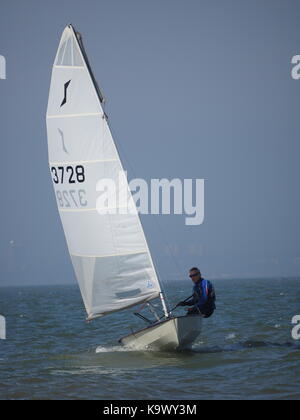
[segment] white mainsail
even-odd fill
[[[136,208],[129,189],[125,174],[102,107],[103,98],[92,74],[79,34],[75,32],[72,26],[68,24],[62,35],[53,67],[47,112],[47,124],[49,164],[59,211],[69,251],[89,319],[127,308],[158,297],[161,293],[161,289]],[[123,178],[120,188],[128,189],[125,194],[117,194],[119,199],[116,205],[115,214],[98,214],[96,204],[99,193],[96,189],[98,181],[107,177],[118,184],[120,173]],[[122,214],[122,208],[129,205],[130,213]]]

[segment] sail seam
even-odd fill
[[[74,257],[89,258],[104,258],[116,256],[121,256],[132,255],[148,253],[147,252],[146,248],[145,250],[137,251],[122,253],[107,254],[99,255],[93,255],[75,254],[70,252],[70,255]]]
[[[58,211],[61,212],[72,212],[91,211],[95,211],[99,212],[105,210],[105,211],[116,210],[126,208],[136,211],[133,213],[129,213],[132,215],[137,215],[138,213],[137,209],[133,207],[130,207],[126,205],[122,205],[124,206],[109,207],[95,208],[58,208]],[[121,215],[124,215],[124,213],[121,213]]]
[[[89,160],[85,160],[71,161],[59,162],[55,161],[51,162],[49,160],[49,165],[67,165],[81,163],[90,163],[107,162],[111,162],[118,161],[118,159],[116,158],[110,158],[112,159],[107,159]]]
[[[66,209],[62,208],[58,208],[58,211],[61,212],[73,212],[90,211],[95,211],[98,209],[96,208],[68,208],[69,209],[65,208]]]
[[[47,115],[46,117],[47,119],[64,118],[82,117],[85,116],[97,116],[99,115],[103,116],[103,113],[101,112],[97,112],[95,113],[88,113],[70,114],[59,114]]]
[[[84,69],[84,66],[75,66],[69,65],[71,66],[67,65],[55,65],[52,67],[57,68],[66,68],[70,69],[68,68],[80,69]]]

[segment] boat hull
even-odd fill
[[[119,340],[120,343],[125,346],[137,350],[149,349],[154,350],[174,350],[189,349],[201,332],[202,322],[202,316],[196,315],[175,317],[155,324],[135,332],[124,337]]]

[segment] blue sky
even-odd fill
[[[291,79],[292,57],[300,52],[300,4],[296,1],[133,1],[28,1],[14,1],[2,1],[0,20],[0,55],[5,56],[7,67],[6,80],[0,80],[1,154],[0,284],[36,284],[73,282],[74,276],[56,206],[48,165],[45,117],[52,64],[63,28],[70,22],[83,34],[86,48],[94,73],[107,99],[106,111],[129,178],[205,178],[205,218],[202,226],[185,226],[184,216],[143,216],[142,219],[156,265],[163,278],[180,278],[190,266],[198,265],[206,276],[220,278],[235,277],[298,276],[300,270],[299,127],[300,80]],[[173,257],[168,256],[167,244],[172,249]]]

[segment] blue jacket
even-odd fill
[[[216,298],[214,288],[211,282],[202,278],[201,281],[195,284],[193,288],[193,298],[185,304],[189,306],[194,306],[195,309],[199,309],[202,313],[207,314],[211,312],[216,308],[215,303]]]

